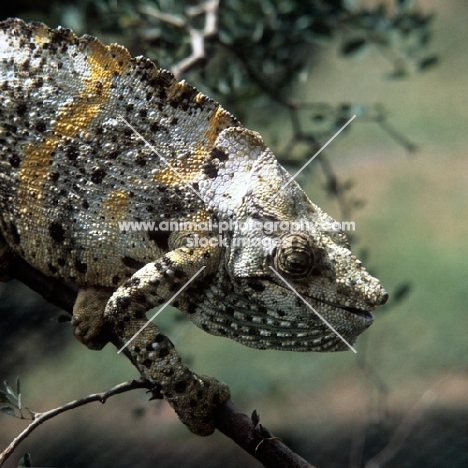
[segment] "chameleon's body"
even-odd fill
[[[386,301],[387,293],[350,252],[344,233],[334,227],[334,220],[313,204],[275,159],[258,134],[246,129],[218,104],[144,58],[131,58],[126,49],[116,45],[106,46],[89,35],[79,39],[68,29],[51,30],[39,23],[26,24],[18,19],[0,22],[0,232],[9,250],[43,273],[81,286],[73,317],[78,337],[92,347],[99,347],[99,328],[106,302],[105,321],[124,343],[144,324],[144,312],[167,301],[202,267],[206,267],[173,303],[199,326],[214,335],[223,335],[255,348],[331,351],[347,347],[275,273],[272,267],[350,343],[373,322],[370,311]],[[167,338],[151,325],[128,346],[143,375],[155,382],[191,429],[199,433],[210,433],[209,407],[227,398],[228,392],[219,382],[198,379],[183,365]],[[121,231],[119,221],[204,221],[303,222],[300,232],[231,229],[223,233],[223,245],[192,246],[194,242],[211,233],[190,230],[166,231]],[[276,248],[272,242],[254,245],[253,240],[277,240]],[[154,151],[129,126],[134,127],[156,151]]]

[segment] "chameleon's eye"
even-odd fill
[[[281,272],[290,277],[297,278],[306,277],[311,271],[314,266],[315,260],[315,255],[307,239],[301,235],[287,235],[282,241],[274,253],[274,267]]]

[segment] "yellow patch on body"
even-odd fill
[[[208,151],[204,148],[200,148],[194,152],[182,154],[175,159],[169,162],[166,160],[157,172],[152,174],[152,179],[156,182],[171,187],[177,186],[181,184],[187,184],[191,185],[193,182],[193,177],[200,174],[202,164]]]
[[[128,212],[129,198],[129,194],[126,190],[118,189],[119,190],[112,191],[102,202],[100,211],[108,223],[112,224],[116,224],[120,221],[124,221],[126,217]]]
[[[222,129],[232,126],[232,116],[225,109],[221,107],[217,107],[215,111],[210,117],[209,122],[209,130],[204,134],[209,140],[211,145],[214,144]]]
[[[18,200],[20,212],[36,220],[40,220],[42,211],[42,193],[45,187],[53,150],[66,138],[71,138],[88,127],[92,119],[99,113],[101,105],[109,100],[110,94],[111,78],[114,73],[120,73],[130,58],[128,51],[121,46],[113,45],[107,47],[96,40],[89,44],[89,53],[88,57],[89,69],[89,77],[82,80],[84,88],[73,102],[68,102],[63,105],[54,125],[46,134],[46,138],[41,144],[30,144],[25,149],[25,156],[21,164],[19,172],[19,179]],[[47,27],[36,37],[39,43],[46,43],[49,38]]]

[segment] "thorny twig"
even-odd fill
[[[256,452],[255,448],[258,444],[260,435],[250,418],[236,409],[231,400],[217,407],[214,415],[216,428],[230,438],[244,450],[258,460],[266,467],[275,468],[279,466],[286,468],[315,468],[295,453],[280,440],[276,438],[262,425],[263,436],[272,440],[265,440]],[[40,294],[44,291],[48,301],[71,314],[77,293],[69,286],[57,280],[45,276],[22,259],[16,258],[10,264],[10,276],[19,280]],[[147,388],[152,391],[154,384],[144,379],[122,383],[106,392],[85,397],[53,410],[41,414],[40,422],[36,420],[21,433],[0,456],[0,465],[8,458],[19,443],[23,440],[39,425],[46,420],[60,413],[94,401],[100,401],[104,403],[109,396],[138,388]],[[153,398],[161,398],[161,395],[153,393]],[[131,360],[126,348],[123,353]]]
[[[96,394],[92,394],[82,398],[78,399],[56,408],[42,413],[35,412],[31,412],[33,420],[9,445],[4,451],[0,453],[0,467],[6,461],[20,443],[28,437],[35,429],[48,420],[60,414],[73,409],[83,406],[92,402],[98,401],[104,404],[109,397],[132,390],[140,388],[146,388],[150,389],[153,385],[148,381],[144,379],[133,380],[122,383],[104,392]]]

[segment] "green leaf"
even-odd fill
[[[258,414],[256,410],[255,409],[252,413],[251,418],[253,425],[256,426],[258,425],[260,420],[260,416]]]
[[[350,56],[355,55],[359,52],[363,50],[363,49],[367,44],[366,40],[362,38],[358,38],[349,41],[344,44],[343,45],[341,49],[341,54],[345,56]]]
[[[232,45],[234,42],[234,40],[230,33],[226,30],[222,29],[219,32],[219,39],[222,44]]]
[[[438,61],[438,57],[434,55],[430,56],[428,56],[422,59],[418,64],[418,69],[421,71],[426,71],[436,65],[437,65]]]
[[[4,386],[6,391],[6,395],[8,396],[10,402],[14,404],[16,406],[18,401],[17,397],[12,389],[6,380],[4,382]]]
[[[15,397],[15,393],[14,392],[7,381],[6,380],[2,383],[4,383],[4,386],[8,394],[9,394]]]
[[[11,400],[11,398],[9,396],[6,392],[0,391],[0,403],[10,403],[8,404],[14,403]]]
[[[4,414],[15,417],[15,412],[13,408],[9,406],[2,406],[4,407],[0,407],[0,412],[4,413]]]
[[[393,79],[401,79],[408,76],[409,72],[406,66],[407,65],[402,62],[400,63],[395,63],[395,68],[393,72],[387,75],[388,78]]]
[[[354,187],[354,182],[350,179],[348,179],[341,183],[341,188],[340,186],[341,191],[347,191]]]
[[[29,453],[25,453],[25,455],[20,459],[18,464],[18,468],[23,467],[32,467],[32,458],[30,454]]]
[[[296,31],[299,30],[305,30],[311,27],[312,19],[310,15],[304,15],[297,18],[294,23],[294,28]]]
[[[403,283],[399,285],[398,285],[395,290],[393,294],[393,299],[395,304],[396,303],[400,302],[403,300],[407,297],[411,290],[411,284],[409,283]]]
[[[398,9],[401,9],[408,10],[414,7],[414,0],[396,0],[395,2]]]

